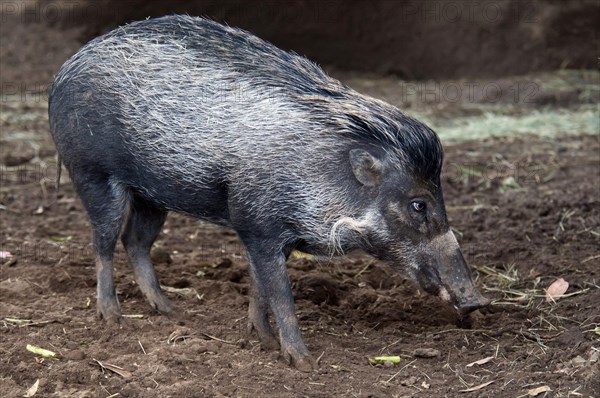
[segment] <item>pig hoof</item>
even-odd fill
[[[306,372],[310,372],[317,369],[316,361],[310,356],[305,357],[294,360],[293,364],[299,371]]]
[[[159,300],[149,300],[150,306],[157,311],[166,316],[172,318],[176,317],[177,313],[174,307],[168,299],[163,297]]]
[[[119,324],[122,318],[120,309],[118,304],[111,304],[103,306],[98,305],[97,310],[97,316],[99,319],[103,319],[109,324]]]
[[[274,351],[279,349],[280,345],[271,328],[268,323],[264,324],[259,324],[262,326],[257,328],[255,323],[250,321],[248,324],[248,333],[252,335],[255,331],[258,336],[261,345],[261,349],[265,351]]]
[[[281,350],[281,357],[289,364],[293,366],[298,370],[304,372],[310,372],[317,369],[317,365],[315,361],[310,354],[306,353],[302,354],[295,350]]]

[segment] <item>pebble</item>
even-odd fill
[[[425,358],[430,358],[439,357],[441,353],[440,352],[439,350],[431,348],[419,348],[414,351],[413,355],[416,357]]]

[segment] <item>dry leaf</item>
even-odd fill
[[[488,382],[487,382],[474,387],[469,388],[464,390],[460,390],[460,392],[471,392],[476,391],[488,386],[488,385],[492,384],[495,380],[493,380]]]
[[[548,287],[546,291],[546,300],[550,302],[551,301],[553,302],[560,298],[567,290],[570,284],[562,278],[559,278]]]
[[[103,363],[103,367],[119,375],[124,378],[128,378],[132,377],[132,373],[118,366],[105,363]]]
[[[171,293],[178,294],[182,296],[189,296],[196,295],[198,294],[196,290],[192,288],[176,288],[168,286],[161,285],[161,289],[166,292]]]
[[[24,397],[28,398],[29,397],[33,397],[37,392],[39,385],[39,379],[37,379],[35,383],[27,390],[24,396]]]
[[[466,367],[471,367],[474,365],[482,365],[489,362],[493,359],[494,359],[494,356],[491,356],[475,361],[466,365]]]
[[[548,386],[543,386],[539,387],[528,390],[528,395],[533,397],[538,395],[541,393],[551,391],[551,388]]]
[[[95,359],[92,359],[103,369],[109,370],[115,373],[124,378],[128,378],[132,377],[132,373],[118,366],[106,363],[103,363]]]

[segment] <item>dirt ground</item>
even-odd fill
[[[117,290],[124,314],[130,315],[121,327],[110,327],[95,318],[95,280],[88,222],[67,177],[56,200],[54,196],[54,148],[48,136],[44,104],[4,104],[2,129],[11,133],[2,137],[1,250],[11,252],[0,264],[0,388],[4,396],[20,397],[39,380],[36,396],[85,397],[178,397],[229,396],[326,397],[333,396],[382,397],[526,396],[533,389],[547,387],[546,397],[599,396],[599,327],[600,143],[598,136],[575,137],[553,140],[538,138],[501,138],[446,145],[446,160],[443,180],[449,216],[480,287],[495,304],[461,322],[435,298],[425,295],[401,274],[360,253],[342,258],[329,259],[293,258],[288,264],[305,342],[319,362],[319,370],[301,374],[278,359],[278,353],[262,351],[254,336],[246,334],[248,278],[243,249],[233,232],[171,214],[153,252],[159,278],[182,316],[173,320],[154,313],[144,302],[120,247],[116,263]],[[560,276],[570,283],[566,298],[547,303],[543,291]],[[371,366],[366,358],[378,355],[400,355],[399,365]],[[57,352],[60,360],[44,359],[26,350],[27,343]],[[472,392],[461,391],[491,383]],[[486,364],[472,364],[487,357]]]
[[[116,258],[117,292],[126,319],[119,328],[96,320],[94,270],[89,223],[66,175],[55,198],[55,149],[49,137],[45,89],[56,68],[80,46],[81,26],[71,26],[67,34],[56,27],[10,22],[0,25],[1,38],[17,38],[1,42],[0,161],[0,396],[71,397],[505,397],[600,397],[600,135],[572,136],[581,124],[577,119],[566,119],[563,138],[509,137],[462,142],[444,141],[446,154],[443,181],[448,215],[481,290],[494,302],[461,322],[435,298],[423,293],[401,273],[361,253],[335,259],[295,256],[288,263],[303,337],[320,366],[314,373],[300,373],[278,359],[278,353],[262,351],[254,335],[247,334],[248,277],[244,251],[234,232],[171,213],[152,253],[160,281],[179,310],[180,317],[172,320],[153,312],[144,301],[120,246]],[[549,76],[495,79],[477,87],[500,86],[504,95],[491,105],[480,92],[469,102],[400,94],[400,87],[423,89],[420,82],[407,84],[394,76],[383,78],[350,73],[341,77],[351,86],[447,126],[464,117],[485,120],[496,112],[520,133],[522,115],[597,114],[600,84],[597,71],[561,71],[560,80]],[[547,302],[545,291],[559,277],[570,283],[565,297]],[[400,364],[370,365],[367,358],[379,355],[400,355]],[[60,359],[46,359],[25,349],[29,344],[56,352]],[[520,88],[530,101],[511,102]]]

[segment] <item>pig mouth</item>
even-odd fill
[[[457,302],[445,287],[441,286],[438,291],[438,296],[442,301],[447,303],[451,305],[458,315],[461,318],[467,315],[471,312],[481,308],[487,306],[492,302],[488,299],[478,294],[478,293],[471,297],[467,301],[463,302]]]
[[[458,308],[453,302],[452,298],[450,294],[446,288],[442,286],[441,288],[440,286],[438,293],[438,297],[443,301],[451,304],[454,308],[458,310]]]
[[[461,318],[473,311],[486,306],[490,304],[490,300],[486,299],[476,290],[474,286],[466,286],[463,288],[454,288],[443,283],[437,270],[429,267],[420,267],[416,275],[418,283],[428,293],[438,297],[443,302],[449,304],[459,316]],[[461,291],[461,294],[457,294],[457,289]]]
[[[440,286],[437,295],[439,299],[443,302],[448,304],[458,315],[461,319],[464,314],[463,313],[456,302],[448,291],[444,286]]]

